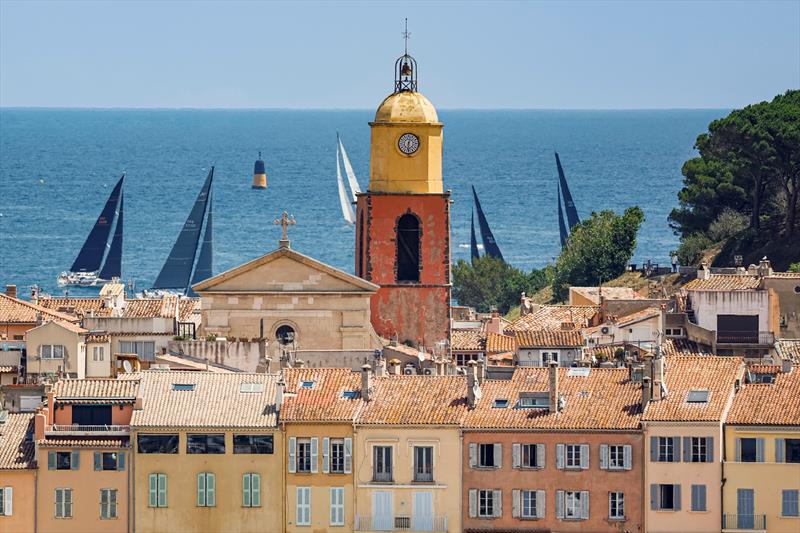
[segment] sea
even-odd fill
[[[169,253],[211,165],[215,166],[213,197],[214,221],[214,273],[222,272],[277,248],[281,229],[272,222],[286,210],[298,223],[288,229],[292,248],[350,273],[354,267],[354,229],[344,222],[338,198],[336,176],[336,133],[340,134],[362,189],[368,188],[371,110],[44,109],[0,108],[0,284],[16,284],[24,297],[35,283],[51,295],[63,294],[56,284],[57,275],[70,267],[116,181],[126,171],[123,278],[138,290],[150,287]],[[500,249],[509,263],[526,271],[552,263],[560,250],[557,215],[557,172],[553,151],[558,151],[581,219],[596,211],[640,206],[647,216],[639,234],[633,261],[666,264],[679,241],[666,220],[682,185],[681,165],[695,154],[693,143],[711,121],[727,114],[727,110],[560,111],[556,110],[440,110],[439,116],[444,125],[444,186],[452,192],[452,261],[469,258],[471,186],[475,187]],[[260,150],[267,167],[268,189],[251,189],[253,165]],[[69,294],[90,293],[98,289],[72,289]]]

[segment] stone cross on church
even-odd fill
[[[286,211],[283,211],[280,219],[275,219],[273,224],[282,226],[282,238],[279,242],[280,248],[290,248],[290,241],[287,234],[288,226],[296,224],[296,221],[292,215],[291,219]]]

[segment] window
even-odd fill
[[[99,426],[112,425],[113,419],[111,405],[72,405],[72,424],[75,425]]]
[[[478,490],[478,517],[495,517],[495,511],[494,490]]]
[[[98,362],[98,361],[102,362],[104,359],[104,347],[102,346],[96,346],[92,348],[93,357],[93,361]]]
[[[419,482],[433,482],[433,447],[429,446],[414,446],[414,481]]]
[[[72,508],[73,504],[72,495],[72,489],[66,488],[57,488],[55,491],[55,518],[65,519],[66,518],[72,518]]]
[[[240,393],[262,393],[265,387],[263,383],[242,383],[240,386]]]
[[[710,462],[711,454],[711,439],[703,437],[690,437],[688,441],[689,449],[689,462]]]
[[[678,439],[674,437],[657,437],[658,446],[657,451],[658,462],[674,462],[676,458],[675,449],[675,441]]]
[[[521,393],[519,400],[519,408],[549,408],[549,393]]]
[[[531,490],[522,490],[520,493],[521,518],[538,518],[537,509],[537,491]]]
[[[420,278],[420,235],[419,220],[413,214],[407,213],[398,219],[397,230],[397,282],[418,282]]]
[[[455,355],[456,361],[456,365],[460,367],[466,367],[468,362],[472,360],[479,361],[481,354],[469,354],[457,353],[453,355]]]
[[[100,492],[101,508],[100,519],[117,519],[117,489],[101,489]]]
[[[788,517],[796,517],[800,516],[799,494],[800,492],[795,488],[794,490],[782,490],[782,507],[781,516]]]
[[[680,503],[681,499],[680,492],[680,485],[664,484],[653,484],[651,487],[651,508],[654,510],[663,510],[676,511],[681,509]]]
[[[493,408],[502,409],[507,408],[509,401],[508,399],[495,399],[492,406]]]
[[[140,434],[138,437],[138,452],[144,454],[177,454],[179,438],[177,434],[160,434],[156,435],[152,434]]]
[[[275,336],[279,344],[285,346],[291,344],[295,341],[296,335],[295,330],[290,326],[284,324],[276,329]],[[305,389],[305,382],[303,382]]]
[[[48,452],[48,470],[75,470],[79,469],[79,460],[80,456],[78,451],[71,452]]]
[[[94,452],[94,470],[98,471],[117,470],[125,470],[125,454],[120,452]]]
[[[550,362],[554,362],[559,363],[559,352],[541,352],[542,362],[542,366],[548,366]]]
[[[311,521],[310,519],[311,515],[311,501],[310,497],[311,487],[297,487],[296,492],[296,525],[310,525]]]
[[[312,439],[307,438],[297,439],[297,472],[311,472],[312,458],[312,449],[311,443]]]
[[[0,487],[0,516],[13,516],[13,487]]]
[[[136,354],[139,360],[146,361],[155,361],[155,341],[119,341],[119,352],[125,354]]]
[[[665,328],[665,335],[667,336],[671,336],[678,337],[683,335],[683,333],[682,328],[678,327],[676,328]]]
[[[225,454],[225,441],[224,434],[187,434],[187,454]]]
[[[215,475],[212,473],[199,473],[197,476],[197,507],[215,507]]]
[[[520,448],[521,448],[520,466],[523,468],[544,468],[543,461],[544,445],[530,444],[522,444]]]
[[[485,468],[493,468],[497,466],[495,460],[495,444],[491,443],[482,443],[478,445],[479,457],[478,466]]]
[[[392,446],[373,446],[373,481],[392,481]]]
[[[41,359],[64,359],[65,349],[63,345],[40,345],[41,355]]]
[[[233,437],[233,454],[272,454],[274,449],[273,442],[273,435],[235,435]]]
[[[751,438],[739,438],[737,441],[737,449],[738,460],[741,462],[758,462],[763,461],[763,444],[759,447],[759,441],[763,441],[763,439]]]
[[[349,473],[351,469],[351,453],[352,441],[350,438],[342,439],[330,439],[326,437],[323,440],[323,473]]]
[[[691,485],[691,510],[694,512],[703,512],[707,511],[706,500],[706,485]]]
[[[800,439],[788,439],[784,439],[785,462],[790,463],[800,463]]]
[[[584,519],[588,518],[588,491],[566,491],[564,494],[564,519]],[[587,509],[584,511],[584,506]]]
[[[687,393],[687,397],[686,401],[689,403],[697,403],[704,404],[708,402],[710,394],[708,390],[691,390]]]
[[[243,507],[261,507],[260,493],[261,489],[260,474],[254,473],[243,474]]]
[[[581,468],[581,446],[577,445],[567,444],[566,447],[566,460],[565,462],[566,468]]]
[[[345,526],[344,513],[344,487],[330,487],[330,526]]]
[[[313,381],[302,381],[301,384],[301,388],[308,389],[312,389],[314,386],[315,382]]]
[[[149,491],[148,506],[155,508],[163,508],[167,507],[167,478],[166,474],[154,473],[149,475]]]
[[[185,392],[194,391],[197,385],[193,384],[188,384],[174,383],[176,384],[172,384],[172,390],[174,391]]]
[[[620,520],[625,518],[624,499],[624,493],[620,492],[609,492],[609,519],[616,520]]]
[[[623,446],[619,445],[609,445],[609,461],[608,463],[609,469],[623,469],[625,466],[624,455],[623,450]]]
[[[350,390],[344,390],[342,393],[342,398],[347,399],[354,399],[358,398],[359,394],[358,391]]]

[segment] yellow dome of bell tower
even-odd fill
[[[439,122],[436,110],[431,102],[417,91],[417,70],[416,60],[406,53],[395,62],[395,91],[381,103],[376,112],[374,121],[370,122],[371,130],[370,183],[370,192],[395,193],[442,193],[442,134],[443,124]]]

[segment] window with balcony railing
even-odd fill
[[[393,480],[392,471],[392,446],[373,446],[373,480],[380,482],[390,482]]]
[[[429,446],[414,446],[414,482],[433,482],[433,447]]]

